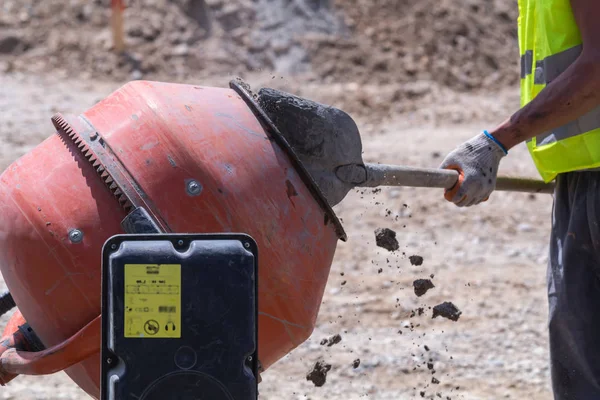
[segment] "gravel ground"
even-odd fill
[[[375,194],[372,189],[352,192],[336,209],[349,235],[349,242],[339,244],[315,333],[308,341],[265,373],[260,387],[261,399],[395,399],[434,398],[469,399],[509,398],[550,399],[546,322],[545,275],[551,204],[551,196],[502,193],[494,193],[486,204],[470,209],[459,209],[444,201],[440,189],[384,188]],[[515,87],[510,94],[497,93],[484,97],[471,95],[442,97],[428,107],[381,124],[362,124],[365,161],[436,167],[443,156],[461,141],[503,119],[504,105],[515,106],[518,93]],[[54,132],[49,118],[55,111],[79,113],[118,87],[120,82],[83,83],[49,76],[0,75],[0,164],[4,167]],[[63,373],[45,377],[20,377],[0,390],[0,399],[83,399],[87,398]],[[501,173],[536,176],[524,147],[518,147],[503,162]],[[374,232],[379,227],[396,230],[400,249],[392,254],[376,246]],[[320,357],[332,365],[324,386],[316,387],[306,379],[307,372]],[[431,307],[449,300],[462,311],[459,321],[431,317]],[[412,285],[415,279],[430,278],[436,286],[421,297],[415,296]],[[327,97],[328,88],[308,89],[303,93],[316,99]],[[343,341],[330,347],[320,345],[321,340],[340,333]],[[461,123],[452,123],[444,116],[462,111],[468,116],[477,115],[477,119],[455,118]],[[412,266],[409,260],[410,255],[420,255],[425,259],[421,266]],[[357,358],[362,361],[355,370],[352,363]],[[423,315],[411,313],[423,307]]]

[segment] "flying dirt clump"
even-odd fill
[[[462,313],[453,303],[449,302],[444,302],[444,303],[437,305],[433,308],[433,314],[432,318],[436,318],[437,316],[441,316],[445,318],[449,319],[453,321],[457,321]]]
[[[326,382],[327,373],[331,370],[331,365],[322,360],[318,360],[313,367],[308,373],[306,377],[306,381],[312,381],[315,386],[319,387],[323,386]]]
[[[424,260],[422,256],[416,255],[411,255],[409,258],[409,260],[413,266],[418,266],[422,265]]]
[[[399,244],[396,238],[396,232],[388,228],[376,228],[375,233],[376,242],[377,246],[381,247],[389,251],[395,251],[399,249]]]
[[[415,310],[412,310],[410,316],[410,318],[415,317],[418,313],[418,317],[419,316],[423,315],[425,311],[423,307],[420,307]]]
[[[359,359],[355,359],[352,364],[353,368],[355,369],[359,367],[361,362],[361,360]]]
[[[435,287],[431,280],[429,279],[418,279],[413,282],[414,291],[416,295],[416,296],[420,297],[427,293],[428,290],[433,288]]]
[[[326,345],[329,347],[330,347],[341,342],[342,340],[342,338],[340,334],[336,334],[328,338],[323,339],[320,343],[322,345]]]

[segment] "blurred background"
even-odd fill
[[[503,121],[518,108],[518,86],[517,1],[505,0],[125,0],[122,15],[111,8],[111,0],[1,0],[0,5],[0,163],[1,169],[54,133],[50,118],[54,112],[79,114],[128,81],[142,79],[224,87],[238,75],[254,87],[274,87],[340,108],[353,115],[362,132],[365,161],[436,168],[447,152],[466,139]],[[315,334],[307,342],[264,374],[260,387],[261,399],[408,399],[417,398],[472,399],[509,398],[550,399],[546,327],[545,272],[551,196],[497,193],[485,204],[465,211],[444,202],[441,190],[385,187],[382,191],[354,191],[336,209],[345,226],[350,241],[339,245]],[[0,399],[83,399],[88,398],[61,372],[53,376],[17,379],[0,389]],[[500,173],[537,176],[525,148],[520,146],[503,163]],[[458,322],[430,318],[430,314],[411,316],[414,309],[431,306],[450,300],[464,312]],[[373,231],[380,226],[397,230],[402,251],[391,254],[375,245]],[[317,388],[306,379],[306,373],[319,357],[333,364],[326,385]],[[412,294],[412,280],[431,276],[436,287],[421,299]],[[321,339],[339,333],[343,341],[332,347],[320,346]],[[423,266],[412,266],[407,257],[414,254],[424,256]],[[352,362],[359,357],[361,365],[354,370]]]

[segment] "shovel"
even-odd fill
[[[306,169],[311,175],[331,207],[341,202],[350,190],[359,187],[402,186],[450,189],[456,184],[459,176],[458,172],[453,170],[418,168],[406,166],[363,163],[362,157],[362,146],[360,132],[354,120],[346,113],[341,110],[271,88],[262,88],[255,97],[261,107],[277,127]],[[555,184],[527,178],[499,176],[497,180],[495,190],[516,192],[553,194]]]

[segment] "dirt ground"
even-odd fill
[[[126,0],[124,33],[127,50],[122,56],[112,51],[109,0],[70,0],[67,6],[63,0],[4,0],[0,6],[0,72],[52,73],[58,76],[87,80],[106,79],[204,80],[215,75],[265,72],[277,77],[295,75],[289,84],[297,94],[305,94],[305,83],[336,85],[330,96],[347,111],[373,120],[390,117],[401,112],[414,112],[440,95],[437,85],[467,93],[477,90],[495,91],[518,83],[517,4],[516,0],[469,0],[458,3],[450,0]]]
[[[350,240],[339,244],[314,335],[304,344],[265,373],[260,388],[260,399],[345,399],[415,399],[420,398],[483,399],[498,398],[521,399],[550,399],[546,323],[545,274],[552,197],[495,192],[487,203],[471,209],[459,209],[444,201],[440,190],[408,188],[384,188],[380,192],[354,191],[335,209],[343,221]],[[516,86],[486,95],[444,92],[415,112],[408,112],[379,123],[359,117],[366,161],[437,168],[443,156],[458,143],[504,119],[507,112],[518,105]],[[53,133],[50,117],[55,111],[80,113],[120,85],[125,81],[82,81],[57,77],[50,74],[30,75],[13,72],[0,75],[0,163],[2,168]],[[44,377],[20,377],[0,390],[0,399],[87,399],[64,373]],[[500,173],[536,176],[525,149],[518,146],[503,162]],[[395,229],[401,250],[393,254],[375,245],[374,230],[379,227]],[[332,366],[324,386],[316,387],[304,377],[312,365],[321,357]],[[451,300],[462,312],[458,322],[432,317],[430,307]],[[316,100],[327,99],[339,86],[305,85],[304,94]],[[411,284],[415,279],[431,277],[435,287],[421,297],[416,297]],[[322,339],[340,333],[343,341],[330,347],[319,345]],[[199,82],[225,87],[228,77]],[[408,259],[412,254],[424,257],[423,265],[413,266]],[[270,77],[257,78],[251,84],[271,83]],[[411,317],[411,312],[423,306],[425,314]],[[359,368],[352,367],[354,359],[361,359]],[[285,88],[285,78],[275,84]]]

